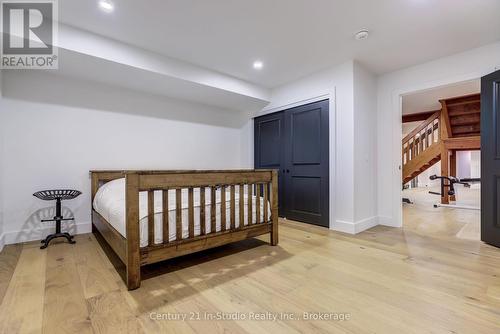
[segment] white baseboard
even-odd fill
[[[44,239],[48,234],[54,233],[54,226],[46,226],[36,229],[27,229],[23,230],[15,231],[4,232],[0,241],[0,246]],[[62,226],[62,231],[71,233],[73,235],[79,234],[90,233],[91,231],[91,224],[92,223],[88,222],[70,225],[68,229],[66,226]]]
[[[331,228],[331,229],[335,231],[347,233],[351,234],[355,234],[354,222],[340,221],[342,220],[336,220]]]
[[[396,226],[392,217],[386,216],[380,216],[378,217],[379,221],[379,224],[382,225],[392,227],[399,227],[401,226]]]
[[[2,251],[5,244],[4,243],[4,233],[3,233],[1,234],[0,235],[0,252]]]
[[[375,217],[370,217],[356,222],[352,222],[337,220],[332,228],[333,230],[346,233],[352,234],[356,234],[366,230],[375,226],[379,224],[379,218],[374,216]]]

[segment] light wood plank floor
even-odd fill
[[[454,236],[464,222],[448,219],[454,215],[440,209],[439,220],[427,221],[406,208],[405,213],[406,224],[404,229],[377,227],[353,237],[321,228],[283,220],[280,229],[280,245],[274,248],[264,242],[269,238],[254,239],[155,265],[146,269],[141,289],[128,292],[113,265],[93,235],[79,235],[75,245],[57,243],[42,251],[37,243],[6,247],[0,256],[0,295],[3,299],[0,308],[0,333],[192,333],[472,333],[500,333],[500,250],[476,241],[459,239]],[[344,313],[349,315],[349,320],[299,320],[303,313],[318,314]],[[261,312],[286,318],[276,320],[242,320]],[[218,315],[232,319],[216,321],[208,319]],[[186,315],[188,320],[165,319]],[[442,228],[421,227],[432,223]],[[192,316],[201,318],[189,320]]]

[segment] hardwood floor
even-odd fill
[[[249,240],[158,264],[146,268],[141,288],[129,292],[106,254],[93,235],[79,235],[75,245],[61,243],[53,244],[43,251],[38,249],[39,243],[30,243],[19,246],[8,246],[0,255],[0,295],[3,299],[0,309],[0,333],[157,333],[161,332],[192,333],[409,333],[500,333],[500,250],[476,241],[459,239],[454,236],[463,222],[450,220],[450,212],[441,211],[442,220],[427,221],[406,208],[404,229],[398,229],[379,226],[355,236],[338,233],[321,228],[283,220],[280,226],[280,244],[276,248],[267,245],[268,237]],[[304,313],[350,317],[344,320],[290,320],[291,314],[299,318]],[[282,315],[282,320],[248,320],[257,314],[264,316]],[[214,321],[207,318],[217,316],[217,312],[231,319]],[[442,225],[441,229],[422,228],[422,224]],[[187,316],[185,320],[171,318]]]

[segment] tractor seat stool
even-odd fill
[[[51,219],[44,219],[40,222],[56,221],[56,233],[48,235],[44,240],[40,240],[43,245],[39,248],[44,250],[48,246],[50,241],[56,238],[63,237],[67,239],[70,244],[77,243],[73,240],[73,236],[68,233],[61,233],[61,221],[75,220],[72,218],[63,218],[61,211],[61,200],[67,200],[74,199],[82,193],[77,190],[69,190],[67,189],[63,190],[44,190],[35,193],[32,195],[42,200],[56,200],[56,215]]]

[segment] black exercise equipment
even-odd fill
[[[68,200],[73,199],[80,195],[81,191],[76,190],[63,189],[65,190],[46,190],[37,192],[32,195],[42,200],[56,200],[56,215],[51,219],[45,219],[41,220],[42,222],[55,221],[56,223],[56,233],[48,235],[44,240],[40,240],[43,244],[39,249],[45,249],[48,245],[50,241],[56,238],[63,237],[67,239],[69,243],[73,244],[76,243],[73,239],[73,236],[68,233],[61,233],[61,221],[75,220],[72,218],[65,218],[62,216],[61,203],[62,200]]]
[[[430,194],[438,195],[442,197],[446,190],[447,187],[447,194],[451,196],[455,195],[455,187],[454,189],[455,184],[461,184],[465,187],[469,188],[472,186],[467,182],[465,182],[465,179],[462,180],[452,176],[448,177],[444,176],[431,175],[429,180],[435,180],[440,179],[441,185],[441,190],[438,194],[438,192],[429,191]],[[435,208],[440,207],[445,207],[463,209],[476,210],[480,210],[480,208],[470,206],[451,204],[444,204],[438,203],[433,205]]]
[[[470,184],[452,176],[449,177],[443,176],[432,175],[429,177],[431,181],[432,180],[440,179],[441,181],[441,193],[431,192],[428,193],[434,194],[443,195],[445,191],[445,188],[449,188],[448,191],[448,195],[452,196],[455,195],[455,191],[454,186],[456,184],[461,184],[468,188],[470,188]],[[446,184],[445,181],[449,181]]]

